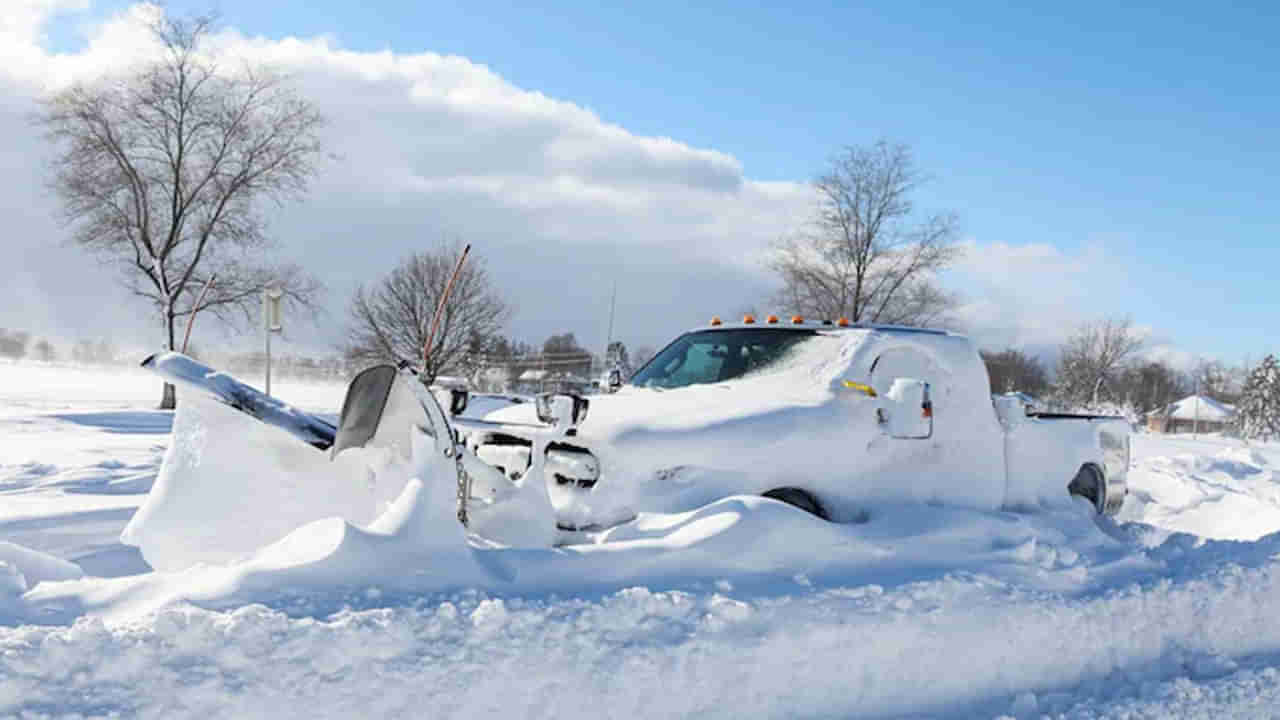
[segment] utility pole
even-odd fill
[[[265,369],[265,393],[269,398],[271,395],[271,335],[282,331],[280,302],[282,297],[282,291],[276,288],[264,290],[263,297],[263,308],[266,362]]]
[[[1197,439],[1198,433],[1198,429],[1200,386],[1201,385],[1198,377],[1195,385],[1193,425],[1193,439]]]

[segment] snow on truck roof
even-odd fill
[[[782,321],[772,316],[763,321],[747,320],[732,323],[722,322],[717,318],[713,318],[710,324],[691,328],[686,333],[694,332],[747,329],[795,330],[800,331],[832,331],[871,330],[881,332],[909,334],[922,334],[942,336],[955,336],[956,334],[943,329],[925,328],[885,324],[859,323],[838,324],[830,321],[823,322],[803,321]]]

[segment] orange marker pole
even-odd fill
[[[471,245],[467,244],[459,257],[445,290],[440,299],[432,321],[430,329],[423,348],[423,363],[422,368],[425,373],[431,349],[445,306],[464,263],[469,253]]]
[[[211,276],[202,290],[191,310],[186,326],[183,343],[181,349],[181,354],[186,354],[190,336],[196,315],[207,293],[214,283],[216,279],[216,273]]]

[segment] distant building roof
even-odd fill
[[[1165,411],[1169,418],[1181,420],[1193,420],[1198,419],[1202,421],[1223,422],[1234,416],[1235,408],[1231,405],[1217,401],[1209,397],[1192,395],[1168,406]]]

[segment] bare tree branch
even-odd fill
[[[1120,381],[1134,356],[1144,343],[1144,337],[1134,329],[1130,317],[1106,319],[1081,325],[1062,346],[1054,392],[1054,402],[1064,409],[1098,409],[1101,403],[1119,404],[1124,402]]]
[[[853,321],[916,325],[937,322],[957,300],[936,286],[935,276],[958,258],[960,250],[955,244],[958,223],[954,214],[947,213],[918,218],[909,195],[927,179],[916,170],[908,147],[882,141],[870,147],[847,147],[831,161],[830,170],[813,181],[820,206],[808,229],[776,245],[769,264],[783,282],[775,299],[789,310],[812,317],[833,319],[844,316]]]

